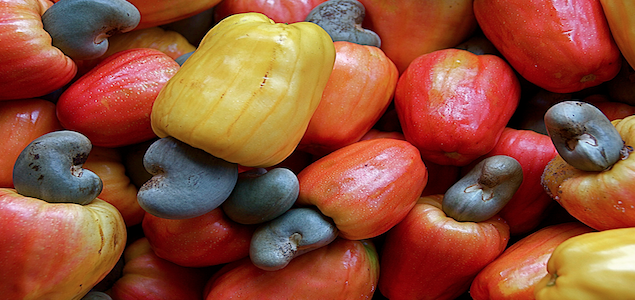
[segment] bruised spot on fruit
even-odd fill
[[[543,188],[550,197],[554,199],[558,199],[558,194],[562,193],[561,189],[561,185],[568,179],[575,176],[578,173],[583,172],[569,165],[561,156],[557,156],[549,162],[545,168],[541,177],[541,184]]]
[[[266,83],[269,78],[268,75],[269,77],[269,72],[267,72],[263,77],[263,81],[261,82],[260,87],[263,87]]]
[[[110,107],[109,103],[106,99],[102,99],[100,102],[106,109],[110,109]]]
[[[596,80],[596,75],[592,74],[588,74],[581,78],[580,82],[582,83],[586,82],[590,82]]]
[[[462,155],[460,153],[456,152],[446,152],[444,155],[449,158],[454,159],[459,159]]]

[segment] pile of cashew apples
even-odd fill
[[[171,0],[0,0],[0,263],[0,298],[11,300],[215,300],[234,299],[353,300],[635,300],[635,6],[635,2],[623,0]]]

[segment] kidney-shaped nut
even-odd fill
[[[544,120],[547,131],[558,153],[567,163],[576,168],[585,171],[602,171],[607,169],[617,162],[622,156],[625,145],[619,133],[608,118],[597,107],[585,102],[571,100],[557,103],[548,109],[544,116]]]
[[[272,271],[278,270],[284,268],[294,258],[301,255],[329,244],[337,237],[338,232],[337,228],[331,219],[325,216],[316,209],[307,207],[305,208],[292,208],[277,218],[263,224],[255,230],[251,240],[249,252],[250,258],[254,265],[263,270]]]
[[[58,48],[69,57],[80,60],[93,59],[101,56],[108,50],[108,37],[117,33],[131,31],[139,24],[141,17],[137,8],[129,2],[124,0],[65,0],[54,3],[42,16],[43,29],[48,32],[52,40],[52,45]]]
[[[93,201],[102,191],[103,184],[98,175],[82,167],[92,149],[92,144],[88,138],[82,134],[74,131],[63,130],[45,134],[34,140],[20,153],[14,165],[13,174],[13,181],[16,191],[22,195],[39,199],[49,202],[87,204]]]
[[[151,179],[144,183],[140,188],[137,194],[139,205],[147,212],[158,217],[168,219],[185,219],[200,216],[218,207],[228,198],[237,182],[238,174],[237,164],[231,163],[211,155],[203,150],[192,147],[172,137],[166,137],[153,142],[147,149],[143,159],[143,164],[147,171],[153,175]]]
[[[458,221],[465,221],[478,222],[487,220],[498,213],[511,199],[521,184],[523,179],[523,172],[520,163],[515,159],[509,156],[503,155],[497,155],[486,158],[474,166],[468,173],[449,188],[444,195],[442,203],[442,210],[448,216]]]
[[[254,170],[241,173],[238,177],[236,185],[230,196],[225,200],[221,206],[226,215],[232,220],[242,224],[257,224],[272,220],[281,215],[293,206],[299,194],[299,182],[296,175],[290,170],[286,168],[274,168],[269,171],[263,168],[259,168]]]
[[[323,28],[331,37],[333,41],[346,41],[363,45],[367,45],[381,47],[381,39],[376,33],[368,29],[362,28],[362,23],[365,17],[365,8],[362,3],[356,0],[329,0],[318,5],[310,11],[305,20],[316,24]]]

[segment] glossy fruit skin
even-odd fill
[[[600,0],[602,7],[612,35],[623,56],[631,66],[635,66],[635,47],[633,46],[635,41],[635,18],[632,16],[635,11],[635,5],[632,1],[614,0]]]
[[[269,167],[282,161],[294,151],[320,101],[322,93],[332,71],[335,58],[335,50],[330,36],[318,25],[308,22],[301,22],[290,24],[276,23],[261,13],[242,13],[224,19],[213,27],[202,40],[198,48],[160,92],[153,106],[151,116],[153,130],[160,137],[172,136],[194,147],[199,148],[219,158],[248,167]]]
[[[179,220],[163,219],[147,213],[142,222],[143,231],[157,256],[182,266],[191,267],[202,267],[222,264],[237,260],[247,256],[249,252],[249,243],[255,227],[250,225],[245,225],[234,222],[225,215],[220,207],[198,217]]]
[[[235,298],[258,299],[329,299],[337,300],[360,299],[371,299],[376,290],[376,286],[379,275],[379,264],[376,250],[371,241],[355,241],[339,238],[329,244],[295,258],[283,269],[276,271],[265,271],[257,267],[247,258],[232,262],[226,265],[213,275],[206,288],[205,299],[210,300]]]
[[[156,137],[151,127],[151,120],[150,115],[154,101],[162,88],[176,73],[180,67],[172,58],[158,50],[147,48],[135,48],[116,53],[110,56],[72,84],[63,92],[57,103],[57,116],[64,128],[82,133],[88,137],[95,146],[108,147],[120,147],[134,144],[149,140]]]
[[[89,71],[108,57],[118,52],[135,48],[149,48],[159,50],[175,60],[182,55],[193,51],[197,48],[189,42],[185,37],[176,31],[166,30],[160,27],[148,27],[150,28],[138,29],[124,33],[117,34],[109,37],[108,41],[109,45],[108,49],[101,57],[91,60],[76,61],[79,68],[78,74],[82,75]]]
[[[564,161],[559,155],[549,162],[544,171],[541,181],[547,193],[573,216],[585,224],[597,230],[605,230],[609,229],[635,226],[635,184],[631,179],[635,174],[633,166],[635,162],[635,155],[631,153],[624,159],[620,160],[609,169],[601,172],[587,172],[576,169]],[[632,147],[635,143],[635,116],[630,116],[625,118],[612,121],[626,145]]]
[[[4,45],[0,53],[0,100],[22,99],[42,96],[61,88],[72,80],[77,71],[77,67],[73,60],[65,55],[58,48],[51,46],[51,38],[43,28],[41,16],[54,3],[46,0],[1,0],[0,5],[0,39]]]
[[[377,47],[361,45],[343,41],[334,42],[336,53],[335,65],[322,95],[321,101],[311,119],[298,148],[302,150],[322,156],[340,148],[360,140],[363,135],[368,132],[384,113],[392,100],[398,77],[398,71],[393,62]]]
[[[107,292],[113,299],[122,300],[152,300],[156,299],[169,300],[192,299],[202,299],[204,287],[212,271],[206,269],[183,267],[158,257],[154,252],[146,237],[141,237],[127,246],[123,255],[125,263],[122,275]]]
[[[601,4],[599,0],[562,2],[553,0],[545,1],[532,0],[528,1],[474,0],[474,12],[481,28],[486,36],[521,76],[540,87],[553,92],[567,93],[598,85],[613,78],[619,71],[621,63],[621,54],[612,36]]]
[[[166,30],[160,27],[149,27],[151,28],[139,29],[109,37],[109,48],[104,55],[106,57],[121,51],[136,48],[149,48],[159,50],[174,59],[189,52],[197,50],[195,46],[189,43],[185,37],[176,31]]]
[[[123,163],[123,159],[119,149],[93,146],[89,155],[86,161],[83,165],[83,168],[92,171],[100,177],[104,186],[98,197],[116,207],[122,215],[127,227],[140,224],[146,212],[139,206],[137,199],[137,189],[127,175],[127,171]]]
[[[156,0],[130,0],[129,2],[133,4],[138,9],[141,14],[141,20],[136,29],[140,29],[158,26],[170,23],[190,17],[209,9],[218,4],[222,0],[184,1]]]
[[[3,238],[0,249],[3,254],[0,258],[0,277],[4,279],[0,284],[0,293],[8,299],[80,299],[114,267],[124,250],[127,236],[126,227],[122,217],[115,207],[100,199],[96,199],[88,205],[83,205],[64,203],[48,203],[38,199],[22,196],[12,189],[1,188],[0,193],[0,219],[2,223],[0,234]]]
[[[9,188],[13,188],[13,167],[17,158],[25,147],[35,139],[47,133],[63,129],[57,118],[54,103],[41,99],[33,98],[0,102],[0,138],[3,142],[1,148],[2,155],[0,157],[0,187]]]
[[[635,278],[635,270],[633,266],[635,245],[635,227],[619,228],[586,233],[570,238],[558,245],[547,262],[547,274],[536,285],[534,291],[535,299],[540,300],[609,299],[621,300],[634,299],[635,293],[631,285]]]
[[[386,234],[380,262],[382,269],[379,281],[379,291],[389,299],[454,299],[468,290],[472,280],[480,271],[503,252],[509,240],[509,228],[503,219],[497,216],[482,222],[459,222],[445,215],[441,209],[442,195],[431,195],[420,198],[415,206],[404,219]]]
[[[584,98],[583,101],[590,103],[602,111],[602,112],[608,119],[612,121],[618,119],[622,119],[635,114],[635,106],[622,102],[616,101],[604,94],[593,94]]]
[[[262,13],[278,23],[292,23],[304,21],[306,17],[312,9],[327,0],[298,0],[294,1],[274,0],[224,0],[214,7],[214,18],[219,21],[233,14],[251,12],[257,12]]]
[[[511,235],[518,235],[528,233],[538,226],[554,203],[550,196],[543,189],[541,183],[542,174],[548,162],[556,156],[557,152],[548,135],[538,133],[531,130],[520,130],[506,127],[494,149],[483,157],[488,157],[496,155],[507,155],[513,157],[521,164],[523,171],[523,182],[512,198],[498,214],[506,220],[510,228]]]
[[[381,37],[381,48],[396,65],[401,74],[415,58],[421,55],[442,49],[456,46],[469,37],[476,29],[477,25],[472,6],[473,0],[448,1],[430,0],[403,0],[399,1],[389,0],[359,0],[365,6],[366,16],[363,23],[363,27],[374,31]]]
[[[298,175],[300,190],[296,206],[315,206],[325,215],[333,219],[340,232],[340,236],[348,239],[357,240],[372,238],[384,233],[404,218],[412,208],[426,185],[428,177],[426,168],[416,148],[406,141],[390,138],[379,138],[357,142],[335,151],[304,168]]]
[[[405,138],[420,150],[423,159],[438,164],[464,166],[488,152],[493,148],[518,105],[520,94],[520,84],[512,68],[502,58],[492,55],[477,55],[465,50],[455,49],[443,49],[417,57],[400,77],[396,88],[394,101]]]
[[[534,300],[534,287],[547,273],[546,265],[554,249],[561,243],[571,237],[595,230],[579,222],[568,222],[541,228],[522,238],[507,248],[501,255],[479,272],[471,284],[469,292],[471,297],[475,300],[502,300],[506,299],[525,300]]]

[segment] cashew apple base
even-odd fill
[[[570,165],[559,155],[548,163],[541,178],[541,182],[547,193],[573,216],[594,229],[601,230],[635,226],[635,201],[633,195],[634,183],[632,179],[635,175],[633,164],[635,163],[635,155],[631,153],[626,157],[620,160],[607,170],[599,172],[590,172],[577,169]],[[626,147],[633,147],[635,143],[635,116],[630,116],[623,119],[613,120],[612,123],[620,134]]]
[[[94,286],[110,272],[122,254],[126,243],[127,235],[126,226],[120,213],[115,207],[100,199],[96,199],[88,205],[61,203],[49,203],[41,200],[20,195],[14,189],[2,188],[0,192],[0,234],[3,238],[0,249],[3,254],[0,258],[0,288],[7,299],[80,299]]]

